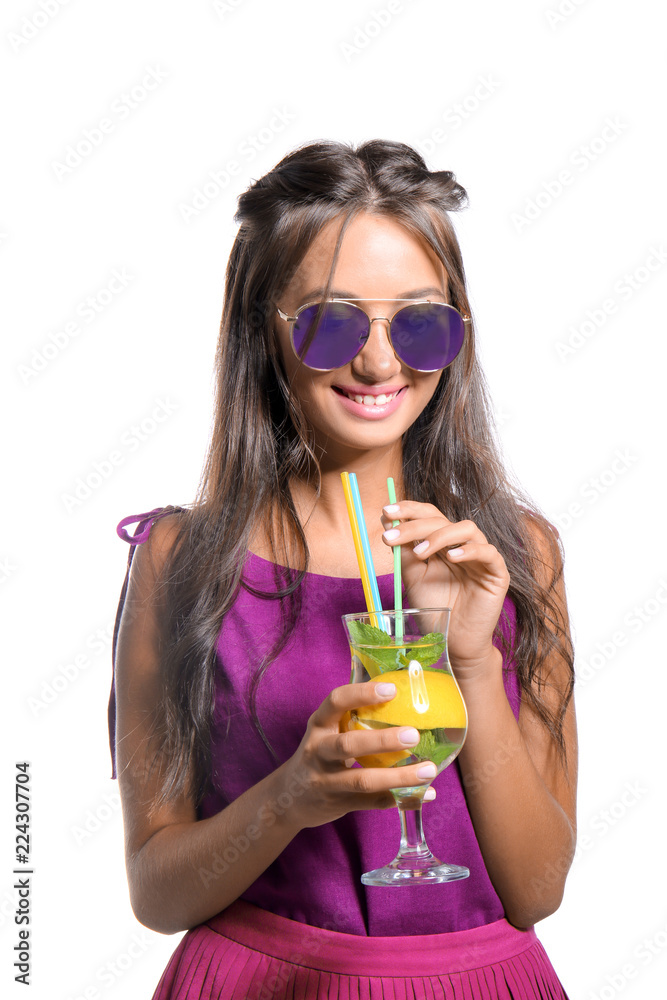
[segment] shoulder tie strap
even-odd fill
[[[122,519],[119,523],[116,528],[117,535],[132,546],[143,543],[148,539],[153,522],[163,513],[168,510],[172,511],[176,508],[163,508],[156,508],[149,512],[129,516]],[[137,522],[139,522],[133,536],[130,536],[124,526]]]

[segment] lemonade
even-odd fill
[[[359,634],[350,646],[352,657],[351,684],[377,678],[396,685],[396,696],[388,702],[361,707],[344,715],[340,724],[340,731],[412,726],[420,732],[420,742],[414,748],[358,757],[358,763],[366,767],[389,767],[404,766],[423,760],[432,760],[440,771],[456,757],[465,739],[467,724],[466,708],[456,682],[449,669],[442,636],[405,637],[400,645],[367,626],[363,626],[365,634]],[[360,642],[362,638],[374,642]]]
[[[451,608],[433,608],[384,610],[375,603],[375,610],[342,616],[352,658],[350,684],[358,684],[372,680],[392,683],[397,687],[394,697],[377,704],[363,705],[344,714],[339,723],[341,732],[382,729],[393,727],[413,727],[419,732],[419,742],[414,746],[356,757],[356,761],[363,767],[399,768],[432,760],[438,774],[457,757],[466,737],[468,723],[466,707],[450,666],[447,650],[447,638]],[[395,772],[390,790],[398,807],[401,826],[400,851],[388,865],[361,874],[362,884],[378,886],[448,882],[469,877],[469,868],[442,862],[430,852],[423,834],[421,811],[425,793],[433,778],[412,778],[410,772]],[[371,743],[371,736],[356,738]]]
[[[413,726],[418,729],[425,729],[433,727],[462,728],[466,726],[466,713],[462,698],[452,675],[444,671],[425,668],[423,674],[428,694],[428,707],[424,710],[419,704],[415,706],[412,694],[408,669],[384,672],[381,678],[383,682],[394,683],[397,689],[395,697],[387,702],[359,708],[355,713],[358,719],[368,722],[379,722],[392,725]]]

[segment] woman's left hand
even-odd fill
[[[448,607],[452,609],[448,637],[449,654],[453,665],[462,670],[475,668],[488,660],[493,652],[492,638],[510,582],[510,578],[504,559],[472,521],[450,522],[433,504],[405,501],[382,511],[382,522],[385,533],[382,538],[389,546],[402,545],[402,575],[409,607]],[[396,529],[391,528],[394,519],[401,522]]]

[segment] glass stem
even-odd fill
[[[422,804],[420,799],[418,807],[409,807],[399,802],[398,807],[401,826],[401,839],[398,857],[409,859],[428,859],[433,857],[424,838],[422,820]]]

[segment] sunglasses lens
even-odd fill
[[[455,308],[439,303],[422,303],[405,307],[397,312],[392,320],[391,333],[392,343],[397,354],[405,364],[414,369],[424,371],[433,371],[445,368],[453,362],[461,350],[464,341],[465,327],[461,316]]]
[[[293,328],[293,343],[296,354],[307,366],[318,369],[329,370],[341,367],[348,363],[358,352],[368,336],[369,326],[368,319],[363,311],[347,303],[330,302],[323,307],[319,322],[315,329],[315,322],[318,311],[318,305],[313,305],[301,312]]]

